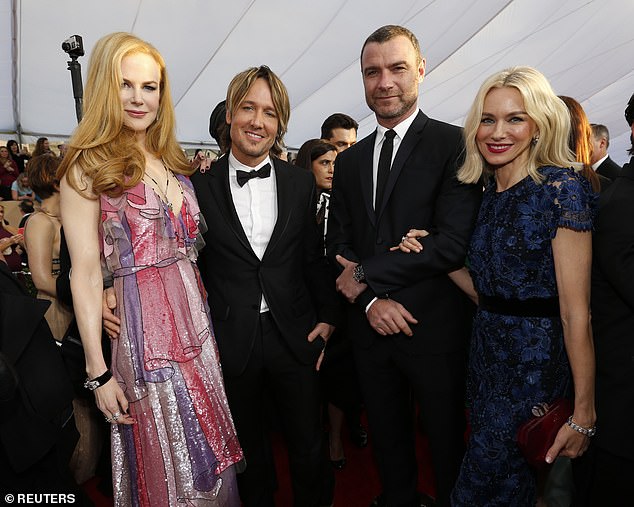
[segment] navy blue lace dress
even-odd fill
[[[469,362],[469,388],[471,403],[471,434],[468,447],[452,497],[452,506],[535,506],[535,477],[520,453],[515,440],[518,427],[531,416],[532,407],[541,402],[549,402],[565,393],[571,379],[560,319],[556,317],[518,317],[489,312],[480,308],[475,316]],[[581,231],[591,230],[595,197],[587,181],[569,169],[544,167],[539,170],[545,180],[539,185],[528,176],[504,192],[497,192],[493,178],[487,186],[468,254],[472,279],[479,294],[507,299],[550,298],[558,296],[551,242],[560,227]]]

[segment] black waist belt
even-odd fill
[[[560,316],[559,301],[557,297],[549,298],[530,298],[525,300],[515,299],[506,299],[500,297],[479,295],[479,308],[497,314],[526,317],[556,317]]]

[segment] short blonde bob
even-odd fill
[[[103,37],[96,44],[91,55],[84,95],[83,117],[69,142],[69,148],[58,171],[60,180],[65,174],[71,187],[82,194],[105,194],[113,196],[120,195],[123,190],[135,186],[144,176],[146,162],[144,154],[136,142],[134,132],[125,126],[120,91],[122,81],[121,66],[124,57],[138,53],[147,54],[155,60],[160,69],[160,96],[156,119],[147,129],[145,144],[146,150],[160,159],[176,173],[188,174],[192,172],[176,139],[175,132],[175,117],[165,63],[159,52],[150,44],[129,33],[117,32]],[[92,181],[92,189],[88,188],[87,181]],[[76,165],[79,171],[69,170]]]
[[[466,156],[464,163],[458,172],[458,179],[464,183],[478,183],[482,176],[493,172],[479,151],[476,142],[476,135],[481,121],[484,101],[489,91],[494,88],[511,87],[516,88],[522,96],[526,113],[535,123],[537,127],[536,142],[531,145],[527,169],[528,173],[535,182],[540,183],[542,178],[538,171],[540,167],[548,165],[560,167],[578,167],[574,155],[568,147],[568,141],[570,129],[570,117],[566,105],[557,96],[543,74],[531,67],[519,66],[506,69],[491,76],[482,84],[466,117],[464,131]]]

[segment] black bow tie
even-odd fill
[[[237,170],[237,181],[240,187],[244,186],[249,179],[256,178],[266,178],[270,176],[271,171],[271,167],[269,163],[267,163],[258,170],[248,171]]]

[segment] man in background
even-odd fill
[[[610,158],[607,151],[608,150],[610,141],[609,132],[606,126],[601,124],[592,124],[592,148],[593,148],[591,160],[592,168],[600,175],[613,180],[620,174],[621,167]]]
[[[355,144],[357,139],[358,123],[351,117],[343,113],[334,113],[327,118],[322,125],[321,130],[321,138],[330,142],[337,148],[337,152],[340,153]]]
[[[620,175],[600,196],[598,215],[593,233],[593,256],[591,297],[592,325],[596,359],[596,390],[597,434],[592,439],[588,452],[580,458],[573,460],[577,495],[574,507],[587,507],[599,505],[603,507],[618,507],[631,504],[634,497],[634,435],[626,422],[634,418],[634,311],[634,221],[630,220],[634,212],[634,94],[625,111],[625,118],[631,130],[630,162],[624,166]]]

